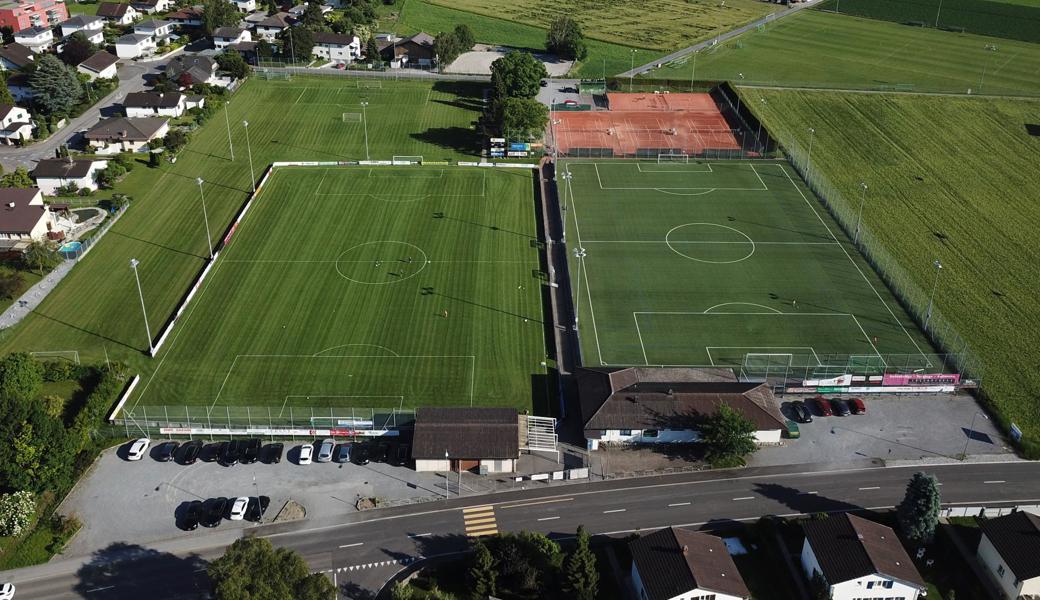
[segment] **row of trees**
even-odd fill
[[[440,33],[435,39],[434,46],[434,50],[440,65],[446,66],[452,62],[460,55],[471,50],[476,42],[474,34],[468,25],[460,24],[455,27],[453,31]]]
[[[494,61],[491,67],[491,96],[486,117],[495,128],[505,136],[515,139],[528,139],[538,137],[544,129],[548,121],[547,107],[536,100],[541,81],[547,77],[547,72],[543,63],[527,52],[514,51]]]

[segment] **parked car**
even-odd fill
[[[358,465],[367,465],[370,461],[370,449],[368,444],[356,444],[351,452],[351,458],[354,463]]]
[[[218,460],[223,455],[225,446],[226,447],[229,442],[224,441],[220,442],[214,442],[205,445],[200,453],[200,459],[204,462],[213,462]]]
[[[813,420],[812,413],[803,401],[795,401],[790,404],[791,411],[794,417],[794,420],[800,423],[811,423]]]
[[[133,461],[141,460],[147,452],[151,442],[149,438],[141,438],[134,441],[129,447],[127,455],[128,460]]]
[[[851,414],[848,404],[843,399],[837,398],[832,398],[830,402],[834,415],[845,417]]]
[[[197,529],[203,510],[202,511],[203,503],[200,501],[196,500],[190,502],[186,508],[182,518],[181,527],[183,530],[190,531]]]
[[[180,445],[179,442],[173,441],[169,441],[161,443],[157,446],[156,459],[161,462],[168,462],[174,459],[176,451]]]
[[[321,444],[317,455],[316,462],[323,463],[331,461],[335,450],[335,440],[331,438],[326,438]]]
[[[243,449],[241,440],[231,440],[222,449],[222,453],[219,460],[220,464],[224,466],[232,466],[236,464],[241,456]]]
[[[351,451],[352,443],[343,443],[338,447],[338,451],[336,457],[336,462],[341,463],[349,463],[351,459]]]
[[[261,440],[254,438],[242,441],[241,446],[242,452],[239,461],[242,464],[251,464],[257,461],[261,447]]]
[[[312,460],[313,452],[313,445],[309,444],[304,444],[299,447],[299,457],[298,462],[300,465],[304,465],[311,464]]]
[[[9,600],[13,599],[15,594],[16,588],[13,583],[5,583],[0,586],[0,600]]]
[[[578,106],[578,102],[569,98],[562,103],[566,106],[570,107],[574,107]]]
[[[262,460],[268,464],[277,464],[281,462],[284,446],[282,443],[272,443],[265,446],[263,450],[264,457]]]
[[[199,456],[203,447],[203,442],[199,440],[195,440],[181,444],[177,458],[177,462],[182,465],[190,465],[195,463]]]
[[[200,520],[201,524],[205,527],[210,528],[219,526],[227,509],[228,503],[228,498],[220,497],[206,500],[202,509],[202,514]]]
[[[825,398],[821,397],[816,397],[811,399],[811,401],[816,409],[820,416],[832,416],[833,414],[831,406]]]
[[[858,398],[852,398],[848,401],[851,410],[853,414],[858,415],[866,413],[866,408],[864,403],[862,399]]]
[[[247,511],[249,501],[249,497],[238,497],[231,502],[231,506],[229,510],[229,519],[233,521],[239,520],[243,520]]]
[[[245,515],[245,519],[252,522],[259,522],[266,511],[270,503],[270,498],[266,496],[261,496],[257,497],[249,497],[249,504]]]

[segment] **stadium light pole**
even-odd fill
[[[203,188],[204,181],[200,176],[196,180],[199,187],[205,226],[206,230],[209,254],[209,258],[213,260],[213,247],[206,206]]]
[[[367,127],[367,111],[368,101],[369,100],[365,99],[360,102],[363,112],[363,123],[365,144],[366,154],[366,160],[370,160],[369,147]]]
[[[634,80],[634,56],[638,49],[630,49],[631,62],[630,71],[630,94],[633,90]]]
[[[445,482],[445,498],[447,501],[449,494],[449,477],[446,473]],[[448,460],[448,473],[452,472],[451,471],[451,467],[450,462],[449,453],[446,449],[444,454],[446,462]]]
[[[230,154],[231,160],[234,161],[234,156],[233,149],[232,138],[229,119],[228,112],[229,101],[225,101],[225,115],[228,134]]]
[[[930,319],[932,315],[934,296],[936,291],[940,273],[943,267],[939,259],[937,259],[933,262],[933,266],[936,268],[936,272],[931,293],[929,297],[929,301],[926,314],[926,319],[924,325],[924,329],[927,333],[929,327]]]
[[[248,130],[249,125],[248,121],[244,120],[243,125],[246,135],[247,147],[247,151],[250,169],[250,173],[253,193],[255,194],[256,190],[256,183],[251,155],[251,148]]]
[[[567,193],[570,188],[570,182],[572,178],[572,174],[567,170],[563,175],[559,176],[565,181],[565,188],[563,194],[563,203],[561,209],[561,216],[563,221],[562,226],[562,242],[566,244],[566,235],[567,213],[568,208],[567,203]]]
[[[980,78],[980,82],[979,86],[978,91],[981,94],[983,90],[984,81],[986,72],[989,65],[992,61],[994,54],[991,54],[990,56],[984,63],[982,74]],[[987,51],[996,52],[997,50],[997,45],[988,44],[984,47]]]
[[[154,356],[154,348],[152,343],[152,339],[143,297],[143,292],[141,286],[137,268],[139,264],[138,260],[133,257],[130,261],[130,266],[134,273],[139,295],[148,341],[150,355]]]
[[[697,56],[699,53],[699,51],[693,51],[693,67],[691,75],[690,88],[691,94],[693,91],[694,85],[696,72],[696,68]]]
[[[295,69],[295,62],[294,43],[292,35],[292,28],[288,28],[288,33],[290,41],[290,47],[293,69]]]
[[[942,0],[939,0],[935,24],[936,29],[938,26],[942,5]]]
[[[809,129],[810,135],[806,165],[806,178],[808,178],[811,167],[811,155],[814,137],[815,129],[810,127]]]
[[[574,255],[578,260],[578,285],[574,310],[574,330],[578,331],[579,311],[579,306],[581,294],[581,283],[582,279],[581,274],[581,270],[586,252],[584,248],[579,247],[574,249]]]
[[[859,207],[856,230],[855,232],[854,241],[857,245],[859,243],[863,210],[868,187],[865,182],[861,182],[860,185],[862,189],[861,203],[860,203]]]
[[[977,416],[983,416],[987,420],[991,419],[984,413],[976,411],[973,416],[969,429],[966,435],[966,439],[964,448],[962,452],[961,461],[965,460],[967,455],[966,454],[968,447],[968,445],[972,438],[971,437],[974,431],[974,427],[975,421]]]

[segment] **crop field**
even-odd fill
[[[472,127],[480,102],[481,86],[440,82],[382,82],[379,89],[359,88],[355,79],[297,78],[291,81],[269,82],[250,80],[235,94],[228,108],[235,160],[231,160],[225,116],[219,113],[195,133],[175,164],[165,163],[153,170],[140,163],[116,189],[133,197],[129,211],[30,316],[15,327],[0,332],[0,347],[4,351],[78,350],[83,360],[125,359],[146,374],[153,366],[142,354],[148,347],[130,261],[131,257],[140,260],[140,275],[152,333],[159,331],[209,256],[197,178],[201,176],[210,226],[215,240],[220,236],[250,192],[250,169],[243,120],[248,120],[249,149],[257,178],[272,160],[356,160],[365,158],[364,122],[345,119],[344,113],[361,114],[360,100],[366,97],[371,158],[388,159],[395,155],[422,155],[428,160],[465,158],[479,143]]]
[[[920,291],[915,301],[923,307],[935,279],[934,259],[940,259],[943,266],[935,297],[937,309],[967,341],[984,365],[983,388],[1005,420],[1015,421],[1035,445],[1040,437],[1040,375],[1036,369],[1040,356],[1036,340],[1040,325],[1040,270],[1040,246],[1037,242],[1037,225],[1040,221],[1040,172],[1035,168],[1040,156],[1040,136],[1029,134],[1028,124],[1040,129],[1040,101],[928,97],[924,96],[781,91],[742,88],[742,95],[785,146],[805,148],[813,127],[812,170],[850,197],[848,210],[855,211],[860,198],[860,181],[870,186],[863,212],[864,236],[896,259]]]
[[[686,80],[728,80],[756,85],[818,88],[945,92],[959,94],[1040,95],[1040,45],[1031,43],[915,27],[812,10],[803,10],[798,14],[782,19],[760,31],[751,32],[713,48],[650,72],[647,77]]]
[[[918,369],[943,370],[943,364],[898,304],[786,162],[700,161],[684,164],[626,161],[568,161],[563,166],[570,175],[566,196],[572,282],[584,365],[734,366],[751,375],[775,374],[835,376],[851,368],[859,374]]]
[[[561,15],[567,15],[579,22],[587,38],[632,47],[639,47],[668,52],[682,48],[721,32],[736,28],[772,12],[785,10],[781,7],[754,0],[730,0],[722,4],[716,0],[627,0],[608,2],[589,0],[529,0],[525,2],[506,0],[428,0],[430,3],[520,23],[532,23],[547,30],[552,20]]]
[[[1035,42],[1040,42],[1040,2],[1033,0],[1010,2],[995,0],[828,0],[817,7],[823,10],[839,10],[844,14],[903,23],[915,23],[959,30],[970,33]]]
[[[538,252],[530,170],[414,167],[281,168],[275,173],[245,217],[159,359],[159,364],[135,403],[142,405],[214,405],[271,407],[276,416],[292,407],[361,407],[410,408],[441,405],[483,405],[532,408],[532,377],[545,359]]]

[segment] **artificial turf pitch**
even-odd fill
[[[509,406],[531,410],[534,383],[546,371],[536,225],[530,170],[414,167],[285,168],[276,171],[235,233],[159,360],[160,364],[134,403],[141,407],[188,405],[263,407],[284,418],[290,409],[335,407],[412,408],[419,406]]]
[[[642,365],[699,366],[790,365],[806,372],[843,372],[846,366],[879,370],[885,367],[940,369],[942,364],[919,331],[828,214],[785,162],[709,162],[667,163],[624,161],[566,161],[562,168],[572,176],[563,191],[572,282],[584,365]]]

